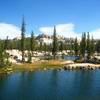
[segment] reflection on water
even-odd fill
[[[11,75],[5,76],[0,76],[0,100],[100,100],[100,71],[98,70],[94,71],[41,71],[33,72],[27,73],[29,72],[21,73],[16,73]]]

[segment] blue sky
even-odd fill
[[[22,26],[21,25],[22,16],[24,13],[26,23],[26,27],[27,33],[31,32],[32,29],[35,33],[39,33],[40,32],[39,29],[45,27],[50,27],[48,28],[55,26],[53,25],[66,24],[70,24],[70,23],[74,25],[74,30],[76,33],[80,33],[84,31],[88,32],[89,31],[94,31],[99,29],[100,27],[100,0],[0,0],[0,23],[5,23],[14,25],[18,27]]]

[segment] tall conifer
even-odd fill
[[[58,48],[57,44],[58,46],[57,40],[56,31],[56,27],[54,25],[54,29],[53,38],[53,44],[51,45],[53,45],[52,49],[52,53],[55,60],[57,54]]]
[[[25,24],[24,17],[23,17],[22,21],[21,34],[21,46],[22,58],[22,62],[26,61],[25,60],[25,52],[24,54],[25,48],[25,43],[24,45],[25,39],[25,30],[26,32],[25,28]]]

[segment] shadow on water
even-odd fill
[[[95,70],[97,71],[39,71],[31,72],[15,73],[10,75],[4,76],[0,76],[0,100],[100,100],[100,70]]]

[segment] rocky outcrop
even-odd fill
[[[67,70],[78,70],[76,69],[83,70],[94,70],[98,68],[100,68],[100,65],[98,65],[87,63],[77,63],[79,64],[75,63],[77,64],[69,64],[64,66],[64,69]]]

